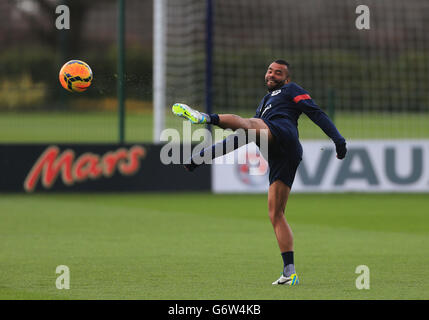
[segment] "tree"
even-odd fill
[[[78,56],[82,47],[82,40],[84,23],[88,13],[92,9],[101,3],[112,2],[116,0],[93,0],[89,1],[85,0],[9,0],[21,14],[25,21],[30,25],[33,32],[38,41],[55,49],[59,47],[70,57]],[[71,28],[68,30],[59,30],[55,27],[55,23],[57,16],[55,10],[58,5],[68,5],[70,13],[70,24]]]

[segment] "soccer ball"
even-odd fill
[[[93,77],[92,71],[88,64],[82,61],[78,60],[71,60],[64,64],[59,73],[59,80],[63,88],[71,92],[82,92],[88,89],[91,84]]]

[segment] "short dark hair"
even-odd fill
[[[286,61],[282,59],[278,59],[274,61],[275,63],[285,65],[287,68],[287,78],[290,78],[290,64]]]
[[[289,68],[290,66],[290,64],[286,61],[282,59],[278,59],[274,61],[275,63],[285,65]]]

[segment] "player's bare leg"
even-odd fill
[[[290,191],[290,188],[281,181],[277,180],[270,185],[268,193],[268,204],[269,216],[274,229],[279,247],[281,252],[293,251],[293,234],[291,228],[287,222],[284,214],[286,205]]]
[[[295,269],[293,261],[293,233],[285,217],[285,210],[290,191],[290,187],[279,180],[277,180],[270,185],[268,193],[268,207],[269,215],[283,259],[284,259],[284,269],[280,278],[272,284],[283,284],[294,285],[298,283],[298,278],[295,272]]]
[[[256,137],[260,137],[263,132],[268,135],[268,142],[271,143],[273,139],[273,135],[266,124],[262,119],[254,118],[243,118],[237,115],[233,114],[219,114],[219,121],[217,124],[220,128],[225,129],[229,129],[233,130],[244,129],[245,131],[252,130],[256,130]]]
[[[272,142],[273,137],[268,127],[265,122],[261,119],[253,118],[243,118],[237,115],[233,114],[229,114],[209,115],[194,109],[185,104],[179,103],[175,103],[172,108],[172,112],[176,115],[183,118],[187,119],[191,122],[195,124],[205,124],[210,123],[218,126],[223,129],[230,129],[234,131],[240,129],[242,129],[246,131],[251,130],[256,130],[256,138],[260,137],[261,133],[264,132],[268,135],[268,142]],[[213,115],[217,117],[217,119],[212,119]]]

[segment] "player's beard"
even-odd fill
[[[271,92],[275,90],[279,89],[285,84],[285,80],[281,81],[277,81],[273,79],[265,79],[265,83],[269,92]],[[275,84],[273,85],[268,85],[268,82],[271,81]]]

